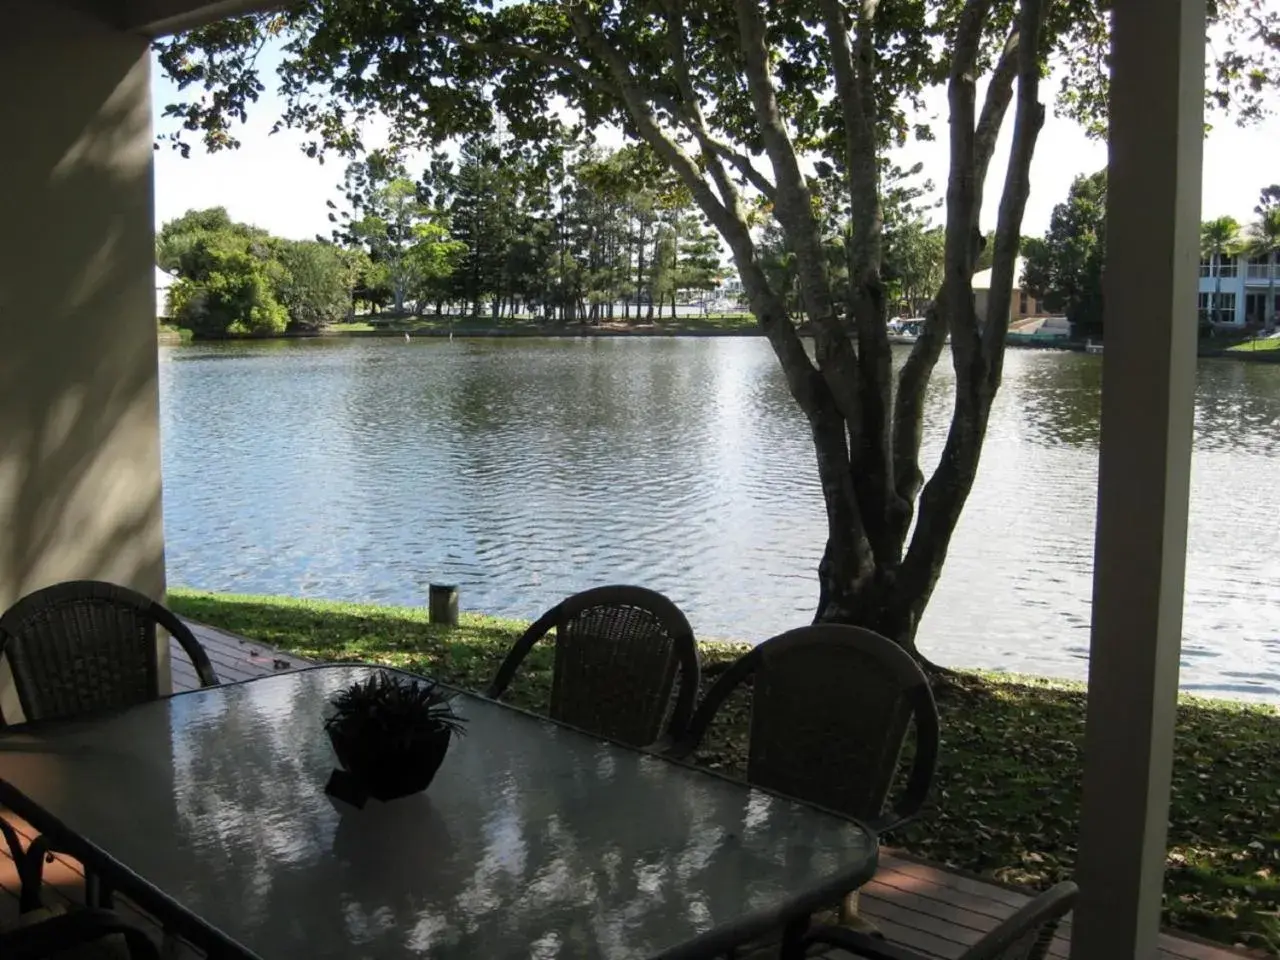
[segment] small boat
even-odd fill
[[[926,318],[900,318],[887,322],[888,339],[890,343],[910,344],[917,341],[921,330]]]

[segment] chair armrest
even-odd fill
[[[924,960],[920,955],[909,950],[886,941],[846,927],[826,925],[811,927],[801,942],[805,948],[815,945],[822,945],[836,947],[865,960]]]
[[[123,935],[130,957],[134,960],[159,960],[159,953],[154,943],[141,931],[123,921],[118,915],[106,910],[82,909],[0,934],[0,951],[6,960],[36,960],[113,935]]]

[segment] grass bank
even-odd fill
[[[354,322],[329,325],[319,336],[397,336],[406,333],[422,336],[446,336],[451,333],[457,336],[608,336],[612,335],[661,336],[684,334],[723,334],[754,335],[760,332],[754,317],[749,312],[668,318],[651,322],[618,318],[597,324],[549,323],[532,318],[451,317],[415,316],[394,319],[368,318]]]
[[[937,692],[944,740],[932,801],[922,818],[886,838],[888,845],[1003,881],[1042,887],[1071,875],[1076,854],[1085,699],[1081,685],[1006,675],[966,672]],[[1272,708],[1186,697],[1179,704],[1164,919],[1170,927],[1229,943],[1280,954],[1280,715]],[[454,631],[426,623],[425,608],[404,608],[172,590],[169,603],[179,613],[312,659],[376,661],[435,676],[470,689],[483,689],[525,623],[467,614]],[[744,696],[730,702],[698,757],[700,763],[731,772],[742,771],[749,703]],[[552,667],[548,649],[535,650],[512,690],[511,700],[535,710],[545,707]],[[732,660],[743,647],[709,642],[702,649],[704,664]]]
[[[1267,337],[1243,341],[1226,349],[1228,353],[1247,353],[1275,351],[1280,351],[1280,337]]]

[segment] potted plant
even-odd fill
[[[384,802],[426,789],[442,763],[453,735],[464,733],[463,720],[452,710],[453,693],[434,683],[379,670],[365,680],[353,684],[331,699],[333,712],[324,723],[339,762],[364,793]]]

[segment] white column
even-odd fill
[[[148,40],[100,21],[69,0],[19,0],[5,4],[0,40],[0,128],[7,133],[0,187],[0,267],[0,610],[31,590],[63,579],[88,578],[111,580],[159,597],[164,588],[154,275],[152,146]]]
[[[1101,452],[1082,824],[1077,878],[1082,891],[1073,926],[1072,960],[1148,960],[1155,957],[1164,867],[1181,630],[1195,366],[1198,241],[1202,166],[1205,0],[1118,0],[1114,3]]]

